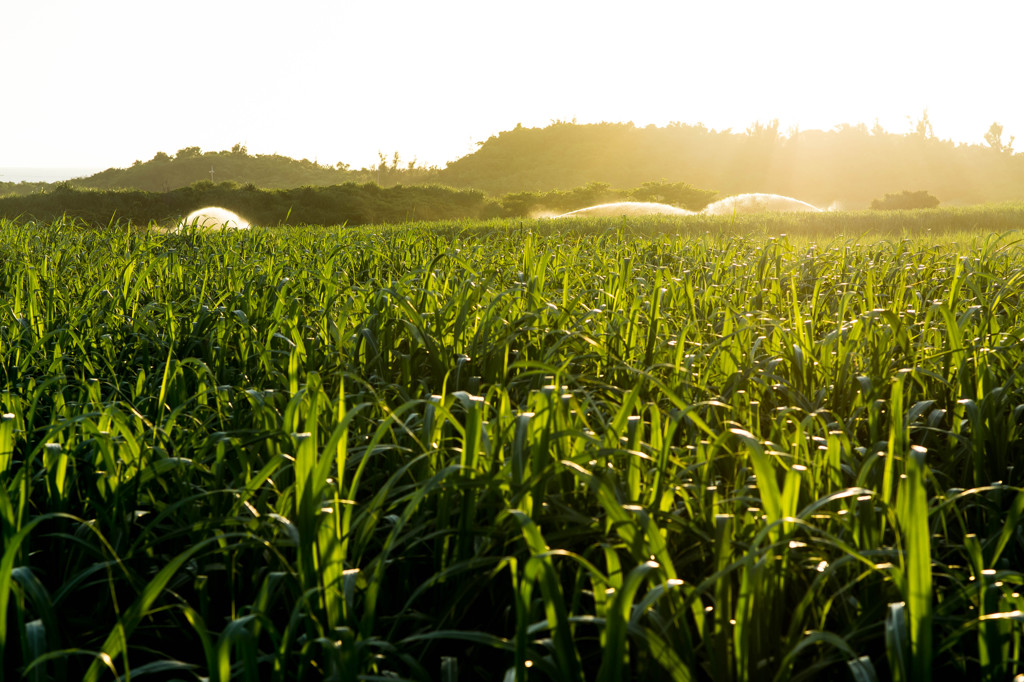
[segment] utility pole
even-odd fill
[[[213,182],[214,170],[212,164],[209,173],[211,182]]]

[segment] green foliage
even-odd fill
[[[630,191],[628,196],[629,200],[664,203],[695,211],[699,211],[719,197],[716,191],[702,190],[682,182],[673,183],[661,181],[659,182],[645,182],[639,187]]]
[[[580,125],[559,120],[544,128],[517,127],[483,141],[475,152],[450,163],[443,169],[418,167],[414,161],[403,164],[397,152],[380,155],[378,165],[356,170],[341,162],[332,167],[275,155],[251,155],[240,142],[229,151],[203,152],[197,147],[185,147],[172,157],[163,152],[125,169],[112,169],[72,182],[78,188],[143,190],[162,193],[208,180],[273,189],[374,183],[387,187],[398,185],[439,185],[482,190],[491,196],[516,195],[504,201],[507,214],[524,215],[541,210],[540,199],[557,211],[567,205],[557,193],[584,187],[635,188],[649,184],[660,185],[636,200],[659,200],[690,208],[702,206],[703,195],[687,193],[686,186],[714,187],[724,195],[752,192],[779,193],[823,206],[835,204],[860,209],[893,187],[926,186],[947,202],[970,204],[1024,199],[1024,154],[1013,153],[1013,137],[1004,143],[1002,126],[995,122],[983,136],[984,144],[959,144],[935,138],[926,110],[918,120],[909,119],[913,131],[903,135],[886,132],[880,125],[840,125],[831,130],[780,131],[778,121],[755,123],[742,133],[674,123],[664,127],[611,123]],[[0,194],[26,194],[45,189],[45,183],[0,183]]]
[[[164,234],[115,226],[89,230],[71,221],[0,220],[0,652],[2,679],[200,678],[214,680],[494,679],[535,680],[1009,679],[1018,672],[1024,638],[1023,570],[1024,338],[1024,250],[1015,236],[912,236],[933,226],[1020,225],[1022,208],[1015,207],[878,214],[469,222]],[[866,225],[892,234],[860,234]]]
[[[357,185],[353,183],[323,187],[306,187],[284,190],[264,190],[251,185],[241,187],[231,182],[215,184],[207,180],[164,193],[122,190],[102,191],[76,189],[69,183],[57,183],[50,192],[19,196],[0,197],[0,216],[29,216],[49,222],[66,215],[94,225],[106,225],[112,221],[125,220],[140,226],[152,223],[170,225],[197,208],[214,205],[233,210],[255,224],[267,225],[396,223],[414,220],[473,219],[498,216],[502,209],[477,190],[458,190],[435,186],[398,186],[382,188],[374,184]]]
[[[645,182],[642,186],[632,189],[614,189],[607,183],[592,182],[587,185],[566,190],[553,190],[545,192],[512,192],[499,199],[506,215],[517,216],[528,216],[546,213],[560,214],[598,204],[623,201],[636,201],[665,203],[696,211],[701,209],[717,197],[717,192],[697,189],[685,183],[661,182]]]
[[[938,206],[940,201],[926,191],[913,191],[903,190],[900,194],[888,193],[883,198],[872,200],[870,208],[874,210],[905,210],[934,208]]]
[[[200,147],[196,146],[181,148],[175,155],[174,160],[183,161],[200,158],[202,154]]]
[[[285,190],[264,190],[250,184],[241,187],[233,182],[214,183],[204,179],[187,187],[163,193],[120,190],[112,191],[79,190],[70,182],[54,183],[47,192],[21,196],[0,197],[0,216],[14,217],[24,215],[47,221],[64,216],[74,217],[95,225],[121,219],[137,224],[157,223],[167,225],[199,207],[216,204],[237,212],[251,222],[264,225],[397,223],[415,220],[474,219],[504,216],[526,217],[542,211],[561,213],[601,203],[627,199],[664,201],[700,208],[715,196],[714,192],[695,189],[684,183],[648,183],[634,190],[617,190],[599,182],[567,191],[511,194],[496,202],[487,198],[478,190],[458,190],[437,186],[397,186],[383,188],[374,183],[308,187]]]
[[[510,193],[501,199],[501,203],[507,214],[518,216],[526,216],[536,212],[562,213],[587,206],[621,200],[626,193],[620,190],[614,190],[606,183],[590,183],[584,186],[565,191],[556,190],[547,192],[524,192]]]
[[[1015,139],[1012,135],[1007,143],[1003,143],[1002,138],[1003,130],[1003,126],[997,122],[994,122],[984,137],[985,142],[992,150],[1000,153],[1013,154],[1013,144]]]
[[[473,153],[455,161],[439,172],[437,180],[447,186],[480,188],[493,195],[561,190],[596,182],[618,187],[636,187],[659,178],[668,183],[687,182],[699,187],[714,187],[725,195],[748,192],[767,192],[791,196],[820,206],[838,201],[848,207],[864,207],[893,186],[928,186],[947,202],[976,203],[1024,199],[1024,154],[1014,154],[991,130],[984,145],[959,145],[935,138],[926,111],[908,135],[898,135],[860,125],[842,125],[828,131],[811,130],[780,133],[777,122],[755,124],[744,133],[678,124],[661,127],[614,123],[579,125],[560,122],[544,128],[518,127],[490,138]],[[1006,152],[992,155],[993,147]]]
[[[197,146],[185,147],[172,156],[158,151],[150,161],[137,161],[127,169],[111,168],[86,178],[75,179],[72,184],[79,189],[138,190],[152,192],[166,192],[186,187],[202,181],[233,182],[268,189],[291,189],[307,186],[326,186],[350,183],[362,184],[374,182],[383,186],[402,184],[434,184],[438,182],[436,169],[419,167],[413,162],[403,168],[393,167],[353,170],[343,163],[331,168],[306,160],[297,160],[278,155],[250,155],[244,145],[237,143],[230,151],[204,152]],[[7,194],[27,194],[48,188],[46,183],[0,183],[0,196]]]

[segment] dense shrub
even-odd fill
[[[936,208],[941,201],[924,190],[913,192],[905,190],[898,194],[888,193],[881,199],[874,199],[869,207],[874,210],[898,210],[928,208]]]
[[[504,195],[500,202],[507,216],[526,216],[540,212],[563,213],[604,203],[627,201],[635,201],[665,203],[696,211],[702,209],[719,194],[712,190],[698,189],[684,182],[671,183],[662,181],[644,183],[639,187],[631,189],[613,189],[608,183],[594,182],[568,190],[553,190],[545,192],[515,192]]]
[[[396,186],[383,188],[371,183],[359,185],[352,183],[322,187],[307,186],[294,189],[266,190],[251,185],[239,186],[234,182],[216,183],[201,181],[188,186],[162,193],[133,190],[80,190],[61,182],[50,191],[21,196],[0,197],[0,217],[28,216],[43,221],[50,221],[65,215],[93,224],[106,224],[114,220],[126,220],[136,224],[170,224],[198,207],[214,205],[232,210],[257,225],[304,224],[324,225],[390,223],[417,220],[496,218],[501,212],[501,207],[478,190],[459,190],[437,186]]]
[[[234,182],[214,183],[204,180],[165,193],[136,190],[83,190],[66,182],[54,184],[49,191],[0,197],[0,217],[28,216],[43,221],[52,221],[64,215],[102,226],[118,219],[138,224],[169,224],[201,206],[221,206],[237,213],[256,225],[358,225],[430,220],[485,219],[499,217],[526,217],[538,211],[565,212],[610,201],[635,200],[671,203],[695,210],[703,207],[717,194],[712,191],[696,189],[684,183],[647,183],[636,189],[614,189],[604,183],[594,183],[564,191],[514,193],[497,200],[489,198],[480,190],[427,185],[381,187],[375,183],[355,183],[268,190],[249,184],[241,186]]]

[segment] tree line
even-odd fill
[[[436,184],[438,168],[418,166],[415,161],[403,163],[397,153],[387,156],[379,154],[380,163],[373,168],[352,169],[342,162],[331,166],[306,159],[298,160],[275,154],[251,155],[243,144],[236,144],[230,151],[204,151],[195,146],[182,148],[173,154],[158,152],[148,161],[136,160],[129,168],[111,168],[87,177],[70,180],[66,183],[74,188],[111,190],[120,189],[167,192],[205,181],[217,184],[228,182],[268,189],[292,189],[305,186],[327,186],[351,183],[359,184],[372,183],[385,187],[401,184]],[[39,182],[0,182],[0,196],[11,194],[29,194],[50,189],[52,184]]]
[[[597,181],[620,187],[635,187],[648,180],[690,183],[699,187],[713,187],[723,193],[765,192],[782,194],[825,206],[835,203],[847,208],[866,208],[871,201],[890,193],[926,191],[945,203],[969,204],[1024,199],[1024,154],[1014,153],[1012,138],[1004,140],[1002,127],[996,122],[983,136],[984,144],[958,144],[935,137],[925,111],[909,134],[892,134],[879,127],[841,125],[831,130],[781,131],[777,121],[754,125],[742,132],[712,130],[701,125],[637,126],[627,123],[576,124],[557,121],[544,128],[517,127],[484,141],[476,152],[451,163],[439,173],[439,182],[456,187],[474,187],[493,194],[570,188]]]
[[[251,222],[262,225],[341,224],[351,225],[432,220],[451,220],[519,217],[566,212],[595,204],[626,200],[657,201],[697,210],[718,197],[718,192],[694,188],[684,183],[649,182],[632,189],[616,189],[605,183],[593,183],[568,190],[511,193],[499,198],[490,197],[480,190],[454,188],[436,185],[398,185],[383,188],[375,183],[310,186],[288,189],[267,189],[230,182],[217,183],[202,181],[167,192],[152,192],[140,190],[97,190],[76,188],[69,183],[58,183],[47,191],[0,197],[0,216],[10,218],[19,217],[50,221],[66,216],[94,225],[122,221],[138,225],[175,223],[188,213],[202,206],[216,205],[235,211]]]
[[[219,186],[226,182],[261,189],[291,190],[309,186],[443,186],[484,192],[493,203],[513,205],[537,199],[526,195],[573,191],[583,187],[638,188],[647,183],[712,188],[721,193],[768,192],[792,196],[819,205],[864,208],[883,195],[902,192],[927,192],[944,203],[967,204],[1024,199],[1024,154],[1013,152],[1013,138],[1003,139],[1003,127],[994,122],[979,144],[958,144],[935,137],[926,111],[908,134],[891,134],[878,126],[842,125],[830,130],[780,131],[778,122],[756,123],[743,132],[713,130],[699,124],[637,127],[630,123],[577,124],[557,121],[543,128],[516,127],[481,142],[478,150],[441,168],[425,167],[380,153],[378,166],[355,170],[342,163],[333,166],[276,155],[251,155],[240,143],[229,151],[203,152],[197,147],[186,147],[172,155],[160,152],[147,162],[137,161],[129,168],[108,170],[66,184],[79,189],[132,190],[168,193],[204,182]],[[53,188],[45,183],[0,183],[0,195],[39,193]],[[370,204],[374,201],[369,189],[364,191]]]

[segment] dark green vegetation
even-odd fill
[[[143,226],[153,221],[166,227],[175,223],[190,212],[203,206],[216,205],[235,211],[254,224],[271,225],[400,223],[414,220],[463,219],[496,216],[502,208],[477,190],[458,190],[435,186],[399,186],[382,188],[375,184],[350,184],[282,190],[265,190],[254,187],[201,182],[165,193],[124,190],[101,191],[79,190],[65,184],[45,193],[0,197],[0,216],[11,219],[21,217],[50,222],[66,216],[79,219],[93,226],[106,225],[119,219]]]
[[[698,210],[715,198],[717,192],[697,189],[683,183],[650,182],[631,190],[617,190],[598,182],[566,191],[513,193],[497,200],[487,198],[480,190],[459,190],[438,186],[396,186],[383,188],[375,184],[352,184],[280,190],[265,190],[250,186],[240,187],[232,183],[199,182],[170,192],[158,193],[133,190],[94,191],[77,189],[68,183],[61,183],[48,192],[0,197],[0,217],[32,219],[50,221],[71,217],[95,226],[105,226],[119,219],[141,225],[153,222],[167,226],[175,223],[190,212],[203,206],[216,205],[235,211],[253,223],[266,226],[286,225],[335,224],[358,225],[433,220],[455,220],[506,217],[523,217],[536,213],[561,213],[597,204],[623,200],[656,201]]]
[[[480,190],[495,198],[512,193],[565,191],[599,182],[615,188],[635,188],[649,182],[684,183],[729,194],[752,192],[779,193],[825,207],[836,203],[845,208],[866,208],[873,199],[904,190],[929,192],[945,204],[971,204],[1024,199],[1024,156],[1003,141],[998,124],[977,139],[985,144],[961,145],[935,138],[925,113],[910,134],[892,134],[876,126],[841,126],[829,131],[780,131],[777,123],[757,124],[742,132],[710,130],[701,125],[674,124],[664,127],[611,123],[586,125],[558,122],[544,128],[518,127],[484,140],[477,151],[439,168],[424,168],[381,155],[378,166],[359,170],[326,167],[307,160],[298,161],[275,155],[250,155],[240,144],[230,151],[202,153],[198,147],[184,148],[172,156],[164,153],[125,169],[110,169],[89,178],[70,181],[76,187],[98,189],[133,189],[164,193],[202,181],[229,182],[266,189],[373,183],[380,185],[437,185]],[[0,183],[0,195],[32,193],[44,188],[40,183]]]
[[[752,192],[779,193],[825,207],[835,202],[847,208],[866,208],[871,200],[891,192],[927,190],[945,204],[967,204],[1024,199],[1024,156],[992,138],[986,145],[959,145],[935,138],[925,116],[912,134],[899,135],[863,126],[841,126],[829,131],[780,131],[777,124],[755,125],[744,132],[710,130],[702,126],[679,125],[638,127],[628,124],[577,125],[559,122],[543,129],[517,128],[490,138],[475,153],[452,162],[439,174],[438,181],[449,186],[478,188],[492,194],[569,188],[596,181],[619,187],[634,187],[651,180],[683,182],[729,194]]]
[[[539,212],[559,214],[604,203],[630,201],[663,203],[698,212],[718,197],[718,192],[695,188],[683,182],[674,183],[650,181],[630,190],[616,190],[606,183],[594,182],[567,190],[552,190],[544,192],[512,192],[502,197],[500,201],[505,217],[529,216]]]
[[[305,186],[325,186],[350,183],[363,184],[372,182],[384,186],[399,184],[436,184],[437,169],[428,169],[409,164],[400,168],[397,156],[390,160],[382,158],[379,167],[352,170],[342,163],[335,167],[326,166],[307,159],[298,160],[276,154],[251,156],[243,145],[236,145],[231,151],[203,151],[198,147],[186,147],[171,155],[161,151],[148,161],[137,161],[128,168],[111,168],[88,177],[71,180],[70,184],[77,188],[106,190],[117,189],[131,189],[152,192],[167,192],[204,181],[218,184],[226,182],[268,189],[292,189]],[[38,182],[11,183],[0,182],[0,194],[26,194],[48,189],[49,184]]]
[[[1024,633],[1021,431],[1024,414],[1024,254],[1016,236],[972,236],[1024,222],[1020,208],[761,217],[417,224],[383,228],[312,228],[167,235],[66,224],[0,221],[0,536],[0,650],[5,678],[113,680],[117,674],[221,680],[480,679],[538,680],[1007,679],[1020,669]]]
[[[876,210],[902,210],[926,208],[935,208],[940,204],[939,200],[925,191],[912,192],[905,189],[902,193],[889,193],[880,199],[872,200],[870,208]]]

